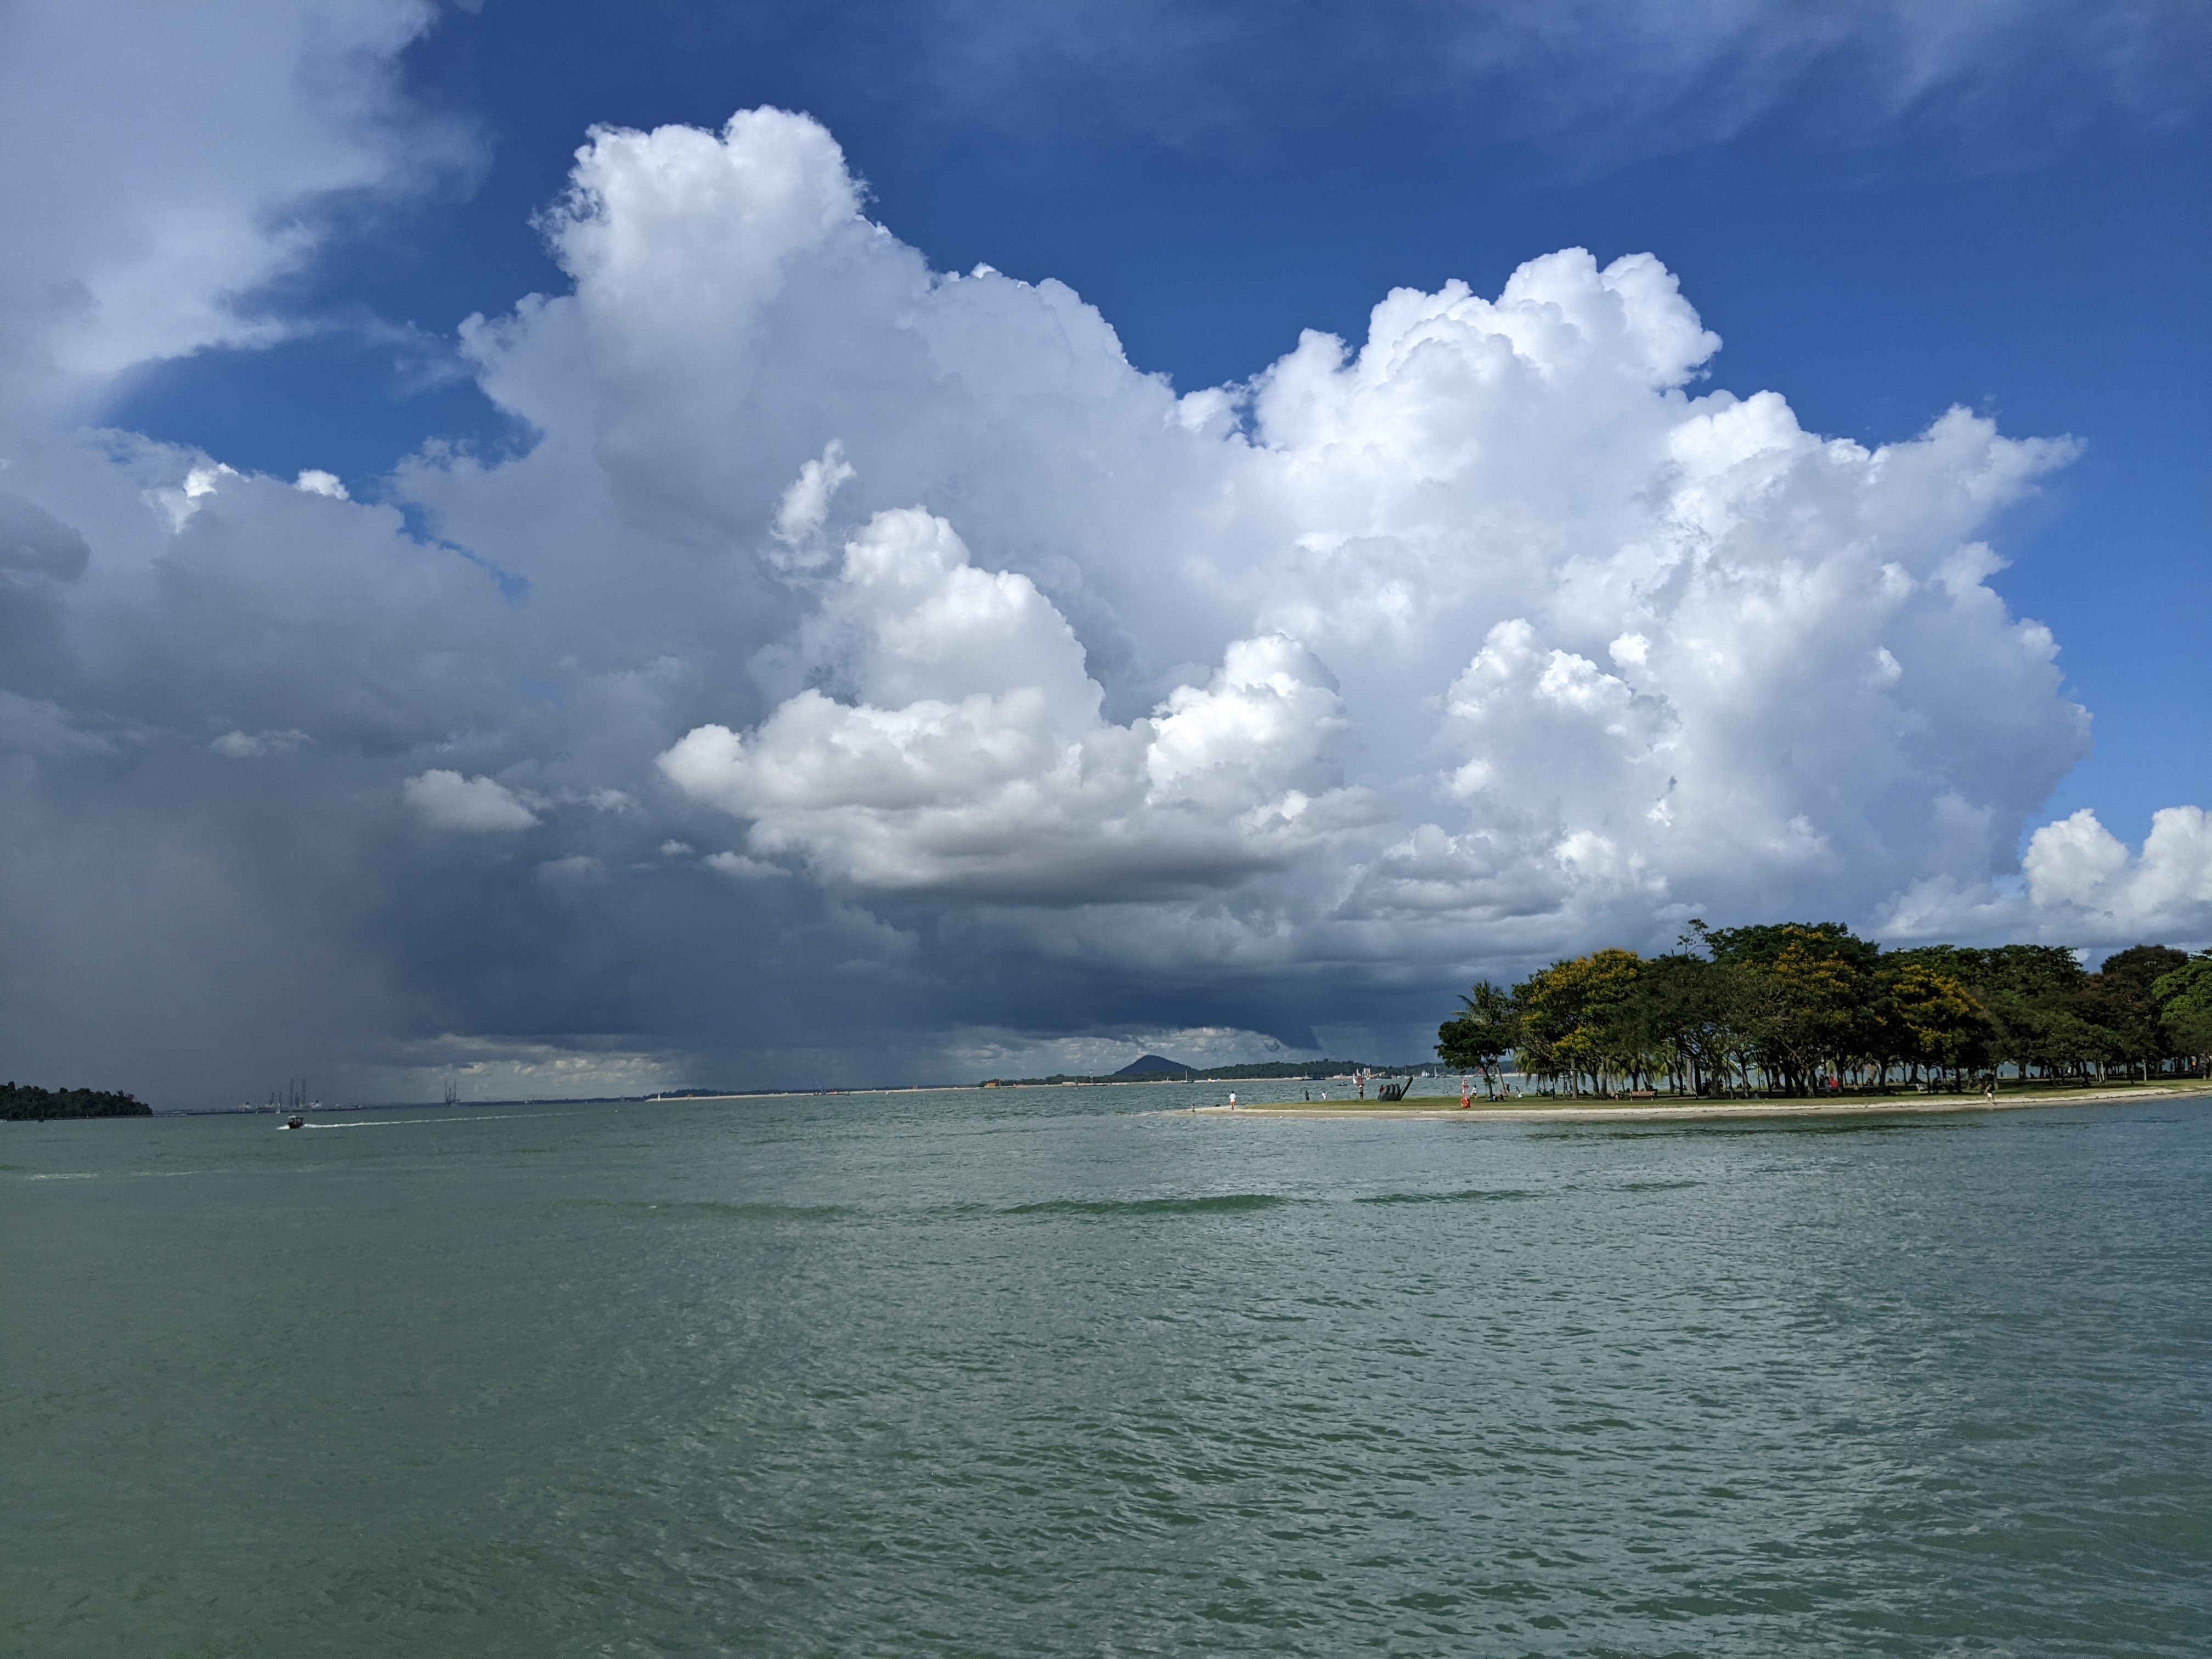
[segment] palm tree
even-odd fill
[[[1486,1094],[1494,1099],[1498,1084],[1498,1064],[1521,1040],[1520,1011],[1511,994],[1486,980],[1477,982],[1468,994],[1460,997],[1461,1012],[1440,1026],[1437,1054],[1449,1066],[1477,1071],[1484,1079]]]

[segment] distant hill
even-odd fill
[[[1127,1079],[1147,1076],[1171,1075],[1176,1076],[1194,1075],[1196,1068],[1155,1054],[1146,1054],[1127,1066],[1111,1074],[1114,1078]]]
[[[1431,1060],[1391,1066],[1328,1058],[1311,1061],[1254,1062],[1197,1070],[1158,1055],[1146,1054],[1115,1074],[1059,1074],[1048,1077],[986,1079],[980,1086],[1031,1086],[1097,1083],[1133,1082],[1171,1079],[1180,1081],[1273,1081],[1309,1079],[1318,1081],[1346,1077],[1359,1070],[1386,1078],[1440,1073],[1438,1063]]]

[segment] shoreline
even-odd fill
[[[2079,1104],[2121,1104],[2157,1100],[2212,1100],[2212,1080],[2191,1087],[2151,1085],[1988,1099],[1978,1095],[1951,1097],[1903,1097],[1889,1099],[1708,1101],[1675,1106],[1620,1103],[1536,1106],[1474,1104],[1467,1109],[1391,1104],[1363,1109],[1336,1103],[1270,1103],[1232,1109],[1221,1105],[1166,1109],[1160,1115],[1336,1121],[1548,1121],[1644,1122],[1748,1118],[1927,1115],[2039,1109]]]
[[[2146,1085],[2140,1084],[1983,1098],[1980,1095],[1705,1101],[1681,1104],[1592,1100],[1589,1104],[1475,1103],[1465,1110],[1447,1103],[1451,1095],[1419,1096],[1405,1103],[1264,1101],[1231,1109],[1222,1103],[1157,1107],[1139,1115],[1224,1115],[1292,1118],[1541,1121],[1637,1121],[1754,1117],[1917,1115],[2038,1109],[2076,1103],[2106,1104],[2165,1098],[2212,1099],[2212,1079],[2187,1079]],[[977,1092],[980,1085],[955,1084],[823,1090],[750,1091],[727,1094],[655,1097],[550,1097],[453,1102],[451,1109],[526,1106],[702,1104],[866,1096]],[[443,1102],[389,1102],[324,1104],[303,1109],[310,1115],[400,1110],[441,1110]],[[272,1115],[266,1107],[155,1110],[154,1119]],[[1170,1086],[1160,1083],[1107,1082],[998,1085],[1004,1091]],[[1283,1079],[1208,1079],[1200,1088],[1280,1085]]]

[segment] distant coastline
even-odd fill
[[[1370,1062],[1324,1058],[1309,1061],[1246,1062],[1209,1068],[1195,1068],[1151,1055],[1111,1073],[1057,1073],[1042,1077],[986,1079],[975,1086],[986,1088],[1080,1086],[1130,1084],[1153,1085],[1197,1082],[1267,1082],[1348,1080],[1358,1075],[1395,1077],[1437,1073],[1437,1063],[1432,1060],[1383,1066]]]
[[[1278,1083],[1305,1080],[1304,1071],[1249,1073],[1223,1068],[1185,1077],[1150,1074],[1125,1078],[1105,1077],[965,1083],[911,1084],[835,1087],[672,1091],[648,1095],[465,1098],[449,1102],[409,1100],[316,1103],[301,1109],[308,1116],[368,1111],[469,1109],[498,1107],[604,1104],[679,1104],[860,1096],[970,1092],[981,1090],[1159,1087],[1194,1081],[1207,1083]],[[267,1115],[270,1109],[252,1106],[172,1109],[155,1114],[162,1117]],[[1421,1067],[1366,1068],[1372,1077],[1437,1076],[1433,1061]],[[1317,1076],[1312,1080],[1352,1082],[1352,1073],[1342,1072]]]
[[[1909,1113],[1934,1115],[2149,1099],[2212,1097],[2212,1080],[2198,1078],[2144,1085],[2045,1087],[2021,1093],[2001,1092],[1995,1103],[1970,1092],[1722,1099],[1680,1097],[1626,1100],[1615,1097],[1556,1097],[1523,1094],[1489,1102],[1478,1097],[1462,1111],[1452,1094],[1417,1095],[1403,1102],[1364,1101],[1356,1098],[1241,1103],[1236,1116],[1533,1121],[1668,1121],[1709,1117],[1855,1115]],[[1181,1079],[1146,1077],[991,1084],[940,1084],[611,1097],[531,1097],[439,1103],[401,1101],[322,1104],[307,1110],[307,1116],[395,1110],[476,1110],[502,1107],[720,1103],[731,1102],[974,1092],[982,1090],[1156,1089],[1181,1085]],[[1211,1085],[1297,1083],[1304,1078],[1261,1074],[1228,1074],[1194,1080]],[[223,1108],[138,1113],[169,1118],[254,1115],[256,1109]],[[1157,1107],[1158,1115],[1227,1114],[1224,1103]],[[1394,1075],[1425,1081],[1422,1072],[1400,1066]],[[1311,1080],[1352,1084],[1346,1074]]]

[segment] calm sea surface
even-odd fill
[[[2203,1655],[2212,1650],[2212,1100],[1948,1117],[1681,1126],[1244,1121],[1139,1115],[1192,1096],[1175,1088],[866,1096],[754,1102],[404,1110],[329,1117],[298,1133],[258,1117],[0,1127],[0,1650],[34,1656],[585,1655]]]

